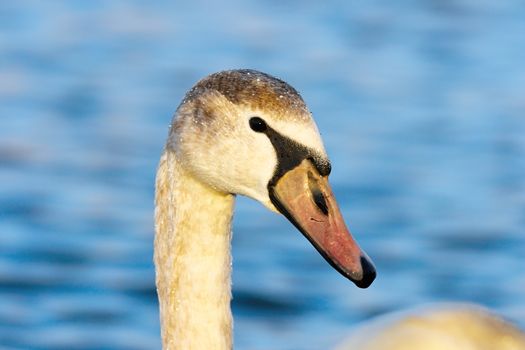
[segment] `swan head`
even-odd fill
[[[270,209],[284,215],[298,228],[333,267],[360,287],[367,288],[375,278],[375,268],[370,260],[353,239],[345,224],[328,182],[331,166],[316,125],[305,103],[298,92],[287,83],[269,75],[253,70],[231,70],[213,74],[200,81],[188,92],[177,110],[170,131],[167,148],[175,153],[181,166],[195,178],[220,192],[245,195],[260,202]]]

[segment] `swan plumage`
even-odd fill
[[[362,288],[368,287],[375,278],[375,268],[370,260],[353,239],[345,224],[328,182],[331,166],[316,125],[304,101],[296,90],[284,81],[254,70],[231,70],[213,74],[198,82],[186,95],[175,113],[157,171],[155,203],[155,248],[156,282],[159,301],[163,349],[232,349],[231,282],[231,258],[230,254],[231,224],[235,195],[240,194],[253,198],[271,210],[285,215],[336,270]],[[364,326],[356,339],[357,348],[364,348],[367,333],[380,339],[379,329],[395,329],[396,324],[407,324],[407,319],[399,318],[399,322],[387,323],[388,327]]]
[[[525,335],[517,327],[485,308],[478,305],[465,303],[437,303],[411,309],[383,315],[355,327],[345,341],[335,350],[350,350],[354,349],[367,350],[494,350],[525,350]]]

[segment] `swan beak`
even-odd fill
[[[367,288],[373,281],[376,275],[375,268],[369,257],[362,251],[347,228],[329,184],[327,176],[321,176],[311,160],[305,159],[296,167],[290,170],[280,177],[274,184],[269,186],[270,198],[275,207],[297,227],[327,261],[334,268],[361,288]]]

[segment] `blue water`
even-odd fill
[[[259,69],[285,79],[301,92],[316,117],[333,165],[332,185],[352,232],[377,265],[377,282],[362,291],[334,272],[288,221],[248,199],[238,199],[233,239],[235,340],[237,349],[324,349],[337,343],[354,324],[386,312],[440,300],[461,300],[482,303],[525,327],[525,5],[520,1],[385,1],[350,2],[284,1],[172,1],[71,1],[0,1],[0,349],[156,349],[161,348],[152,259],[154,174],[170,119],[185,91],[197,80],[214,71],[242,67]]]

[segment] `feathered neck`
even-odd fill
[[[185,349],[202,350],[207,349],[228,350],[232,348],[232,319],[230,306],[231,294],[231,220],[233,213],[234,195],[218,192],[194,178],[184,170],[177,160],[176,153],[167,149],[162,155],[156,177],[155,216],[155,233],[154,258],[156,269],[156,282],[159,301],[163,350]]]

